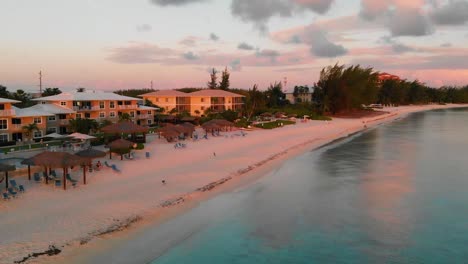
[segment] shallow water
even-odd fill
[[[287,162],[280,168],[253,184],[240,190],[222,195],[203,203],[191,211],[161,226],[148,230],[137,239],[123,245],[120,254],[114,256],[114,263],[125,262],[125,257],[141,262],[160,264],[187,263],[424,263],[466,263],[468,259],[468,134],[468,109],[440,110],[413,114],[408,117],[298,157]]]

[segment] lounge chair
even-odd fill
[[[6,200],[10,200],[10,197],[8,193],[3,193],[3,199]]]
[[[66,179],[71,182],[73,187],[76,187],[78,181],[72,178],[71,177],[69,173],[66,174]]]
[[[208,140],[208,135],[206,134],[202,137]]]
[[[8,189],[8,194],[14,196],[12,197],[16,198],[17,192],[11,187],[9,188]]]
[[[150,152],[146,152],[145,156],[146,154],[146,158],[150,158]]]
[[[19,185],[19,191],[23,193],[25,192],[25,189],[23,185]]]
[[[18,186],[16,180],[10,180],[10,185],[16,190],[18,190]]]
[[[61,180],[57,179],[55,181],[55,186],[57,187],[61,187]]]
[[[113,166],[109,165],[109,163],[107,161],[104,161],[105,166],[110,168]]]
[[[33,174],[33,177],[35,182],[39,182],[39,184],[42,180],[42,179],[39,173],[38,174],[37,172]]]
[[[120,171],[115,164],[112,164],[111,168],[115,171],[117,172],[121,172]]]

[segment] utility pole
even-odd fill
[[[42,96],[42,71],[40,71],[39,74],[39,86],[40,96]]]
[[[153,81],[151,79],[150,85],[150,89],[153,90]]]

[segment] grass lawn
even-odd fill
[[[296,122],[288,120],[278,120],[274,121],[260,124],[256,124],[255,127],[266,129],[272,129],[276,128],[281,127],[281,124],[286,125],[291,125],[296,123]]]

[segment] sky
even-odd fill
[[[231,87],[249,89],[256,83],[261,90],[276,82],[282,82],[286,91],[290,91],[296,85],[313,85],[318,79],[322,68],[336,63],[349,65],[356,64],[397,75],[408,80],[418,80],[433,87],[468,84],[468,0],[131,0],[41,0],[1,0],[2,21],[0,25],[0,83],[11,90],[22,89],[30,91],[38,90],[38,72],[42,71],[44,87],[58,87],[65,91],[79,87],[102,90],[149,88],[152,81],[154,89],[171,89],[187,87],[206,87],[210,69],[229,69]]]

